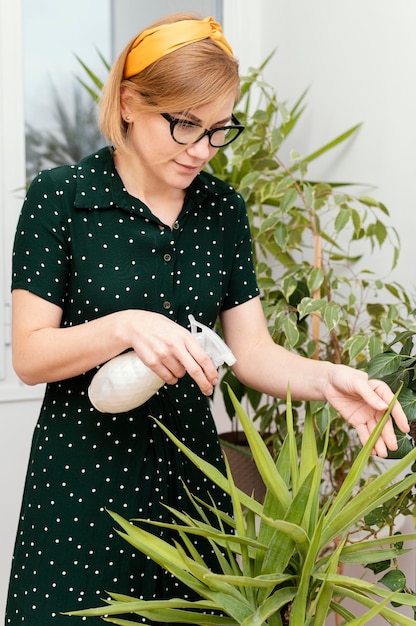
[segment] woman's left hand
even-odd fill
[[[384,414],[394,395],[388,385],[382,381],[375,379],[368,379],[367,374],[347,366],[335,365],[331,370],[323,390],[325,399],[334,407],[345,420],[355,428],[362,444],[364,445],[377,424]],[[392,419],[390,417],[375,445],[373,452],[381,457],[386,457],[389,450],[397,450],[397,441],[393,427]],[[398,428],[404,433],[410,432],[407,418],[399,402],[396,401],[392,411],[392,416]]]

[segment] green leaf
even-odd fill
[[[277,614],[280,609],[284,607],[292,601],[296,594],[296,587],[285,587],[278,590],[269,597],[243,622],[242,621],[240,626],[262,626],[267,623],[268,618]]]
[[[345,343],[342,352],[344,354],[349,351],[350,357],[350,361],[352,361],[363,352],[367,346],[369,340],[367,336],[360,335],[356,335],[349,338]]]
[[[382,353],[383,349],[383,342],[380,338],[375,335],[374,335],[370,337],[368,345],[370,359],[372,359],[377,355]]]
[[[284,195],[281,201],[280,208],[283,214],[284,213],[285,213],[294,207],[297,201],[298,197],[298,193],[295,188],[294,190],[293,188],[287,191]]]
[[[290,316],[285,316],[283,328],[288,345],[288,348],[291,349],[295,347],[299,339],[299,331],[295,322]]]
[[[392,591],[403,591],[406,586],[406,578],[403,572],[395,569],[390,571],[383,576],[378,582],[382,583]]]
[[[337,215],[334,222],[334,227],[336,232],[339,232],[343,230],[343,229],[347,224],[350,218],[350,213],[348,209],[341,209]]]
[[[298,312],[301,319],[314,312],[318,311],[323,308],[326,303],[326,299],[315,299],[308,297],[304,297],[301,301],[298,306]]]
[[[290,275],[288,275],[283,278],[281,287],[284,294],[286,300],[289,301],[289,300],[292,295],[296,291],[298,284],[298,282],[294,276]]]
[[[286,248],[288,236],[287,226],[283,223],[279,223],[274,232],[274,238],[276,242],[279,246],[281,248]]]
[[[352,136],[360,128],[361,124],[357,124],[345,132],[341,134],[331,141],[326,144],[303,159],[304,162],[308,163],[314,160],[323,154],[334,148],[344,142]]]
[[[274,495],[286,511],[292,502],[292,498],[287,486],[278,472],[271,456],[259,433],[257,431],[249,417],[238,402],[232,390],[229,389],[230,396],[235,407],[236,413],[239,418],[245,432],[258,469],[266,486]]]
[[[416,394],[412,390],[407,388],[403,388],[399,395],[399,400],[408,420],[411,421],[416,421]]]
[[[369,363],[368,372],[369,378],[374,378],[383,379],[383,377],[387,375],[395,372],[402,367],[402,357],[393,352],[385,352],[381,354],[377,354]]]
[[[321,268],[315,267],[310,273],[307,280],[307,284],[310,292],[312,293],[321,287],[324,279],[324,274]]]
[[[261,176],[261,172],[255,171],[251,171],[245,176],[243,178],[240,183],[241,188],[242,187],[250,187],[254,185],[259,177]]]
[[[362,195],[358,197],[358,201],[363,204],[370,207],[375,207],[379,208],[380,204],[377,200],[370,196],[366,195]]]
[[[332,302],[327,303],[329,304],[325,307],[323,311],[323,318],[327,327],[329,331],[333,330],[339,322],[341,318],[340,306],[336,302]]]

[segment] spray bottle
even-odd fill
[[[98,371],[93,378],[88,389],[88,396],[93,406],[102,413],[119,413],[128,411],[142,405],[164,385],[164,381],[144,364],[133,350],[118,356],[105,363]],[[188,318],[190,322],[192,334],[210,357],[216,369],[225,362],[230,366],[234,364],[236,360],[230,349],[215,332],[203,324],[196,321],[193,315],[189,315]]]

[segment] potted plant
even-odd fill
[[[246,126],[246,132],[225,151],[218,152],[209,166],[213,173],[233,185],[245,198],[250,216],[257,273],[263,306],[271,334],[276,342],[307,357],[328,360],[368,370],[370,361],[388,349],[393,337],[402,331],[412,334],[416,329],[411,298],[401,285],[388,281],[364,265],[375,248],[386,249],[391,255],[392,269],[396,264],[399,252],[399,238],[393,227],[387,223],[388,211],[383,203],[359,192],[359,184],[310,180],[308,176],[308,165],[323,154],[342,145],[359,130],[359,124],[348,130],[307,156],[286,148],[290,137],[304,110],[305,94],[290,109],[278,100],[275,90],[262,76],[268,60],[260,68],[251,70],[242,80],[241,98],[237,106],[237,115]],[[259,431],[276,450],[286,437],[285,401],[263,396],[239,383],[228,369],[223,376],[221,388],[227,413],[235,424],[235,412],[226,392],[226,386],[230,385],[257,425]],[[328,421],[332,430],[326,457],[330,470],[328,478],[333,488],[339,488],[361,447],[355,433],[330,407],[321,403],[314,406],[318,449],[323,448]],[[409,421],[416,419],[416,401],[405,380],[401,396]],[[230,432],[223,435],[224,447],[235,455],[242,435],[233,427]],[[293,407],[295,416],[295,431],[299,443],[302,429],[301,404]],[[399,455],[413,445],[408,437],[401,439]],[[287,165],[280,155],[289,153]],[[246,446],[241,459],[248,458]],[[409,493],[409,505],[413,504],[413,496]],[[250,493],[252,484],[245,489]]]
[[[147,601],[111,592],[111,600],[104,606],[68,613],[80,616],[106,616],[106,621],[124,626],[133,626],[136,622],[116,616],[133,614],[161,622],[220,625],[323,626],[329,614],[339,615],[346,624],[364,625],[378,614],[389,624],[411,625],[415,621],[396,610],[397,604],[416,607],[416,596],[405,591],[394,568],[377,584],[339,573],[339,563],[371,564],[380,560],[380,550],[385,561],[394,561],[407,551],[403,544],[416,538],[416,534],[400,535],[391,533],[380,539],[353,539],[356,529],[366,515],[392,498],[398,498],[416,483],[416,475],[411,473],[400,479],[400,474],[416,460],[416,449],[412,449],[404,458],[391,465],[387,471],[361,485],[361,481],[375,441],[389,415],[389,409],[351,465],[350,471],[339,491],[323,505],[320,488],[329,446],[330,424],[326,429],[324,450],[319,454],[314,433],[314,413],[307,407],[299,456],[289,391],[287,398],[287,435],[275,463],[250,418],[230,390],[232,402],[246,434],[257,467],[267,487],[264,505],[238,489],[228,465],[226,476],[191,451],[163,426],[158,424],[174,442],[208,478],[230,494],[233,505],[233,518],[189,493],[195,505],[194,517],[171,508],[173,523],[166,524],[144,520],[127,521],[115,512],[110,514],[121,528],[118,532],[129,543],[165,568],[191,589],[197,598],[193,601],[176,598]],[[209,541],[218,558],[218,572],[210,571],[192,546],[192,538],[196,535]],[[178,532],[174,543],[164,541],[144,528],[149,525],[160,526]],[[365,609],[365,614],[358,618],[343,603],[347,597]],[[214,514],[215,524],[208,521],[207,512]]]

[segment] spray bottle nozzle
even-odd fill
[[[236,362],[236,359],[230,349],[225,343],[213,330],[201,323],[196,321],[193,315],[191,313],[188,317],[191,327],[191,332],[196,339],[213,361],[215,367],[217,368],[224,363],[230,366]]]

